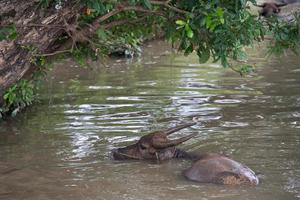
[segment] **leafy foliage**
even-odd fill
[[[214,62],[220,61],[225,68],[229,66],[228,58],[236,60],[242,60],[246,59],[246,54],[243,50],[244,46],[252,45],[256,41],[262,41],[265,33],[265,29],[261,21],[257,20],[257,17],[252,15],[247,8],[247,1],[232,1],[236,3],[228,3],[225,1],[214,1],[210,4],[200,1],[200,3],[189,4],[192,15],[187,17],[188,18],[184,24],[185,30],[179,34],[173,31],[174,33],[170,35],[172,41],[175,42],[180,41],[180,45],[179,48],[188,54],[196,50],[198,56],[201,63],[207,62],[210,57],[212,57]],[[182,28],[183,21],[177,21],[176,24],[178,25],[177,30]]]
[[[284,53],[284,50],[288,49],[292,50],[295,54],[298,54],[298,50],[300,46],[300,15],[294,15],[294,20],[292,21],[287,21],[281,20],[275,17],[270,18],[268,22],[268,26],[270,33],[272,33],[274,41],[270,44],[269,50],[270,54],[280,54]]]
[[[35,96],[34,93],[34,87],[30,81],[25,80],[21,80],[20,82],[14,85],[7,90],[3,97],[3,98],[5,102],[3,109],[2,107],[2,112],[5,111],[5,112],[10,111],[12,116],[14,116],[23,108],[27,106],[32,104],[33,101]]]
[[[45,58],[43,57],[37,57],[32,64],[34,64],[37,68],[33,74],[30,80],[21,80],[17,83],[12,86],[4,93],[3,97],[4,103],[0,109],[0,120],[5,114],[10,113],[10,115],[14,117],[19,111],[28,106],[32,104],[36,99],[36,92],[39,86],[41,81],[46,75]]]
[[[0,27],[0,41],[5,40],[13,40],[17,37],[17,33],[15,25],[9,25],[11,26]]]
[[[147,0],[131,0],[127,2],[131,6],[142,6],[147,10],[151,10],[158,13],[163,11],[163,15],[150,15],[142,16],[146,13],[133,12],[135,11],[121,12],[112,16],[107,20],[107,24],[122,20],[127,22],[107,30],[101,27],[97,30],[93,40],[94,49],[100,49],[100,53],[106,54],[122,49],[125,51],[138,52],[141,41],[157,32],[164,32],[166,37],[175,45],[179,42],[179,50],[181,50],[187,55],[195,51],[199,57],[199,62],[205,63],[212,57],[214,62],[220,61],[224,67],[228,67],[229,63],[228,59],[241,60],[245,60],[247,56],[243,49],[244,46],[252,45],[256,41],[262,41],[265,33],[265,29],[261,21],[255,16],[250,13],[247,4],[250,2],[255,3],[255,0],[239,0],[235,1],[221,0],[215,0],[210,2],[193,0],[188,2],[178,1],[166,1],[169,7],[174,8],[169,10],[163,9],[160,4]],[[103,1],[98,1],[87,0],[81,1],[87,8],[87,12],[81,16],[81,25],[91,23],[100,17],[115,9],[121,9],[127,4],[119,0]],[[81,51],[77,51],[75,57],[77,61]],[[145,18],[140,25],[138,20],[142,17]]]
[[[132,52],[139,52],[141,42],[147,38],[152,37],[158,33],[163,33],[169,41],[175,45],[179,44],[179,49],[187,55],[195,51],[199,58],[199,63],[205,63],[211,58],[213,62],[220,62],[225,67],[230,67],[230,60],[245,61],[248,57],[243,47],[251,46],[256,42],[263,41],[266,34],[274,34],[275,44],[273,45],[272,52],[282,53],[285,49],[292,48],[295,52],[300,44],[298,34],[299,28],[298,23],[287,23],[279,22],[277,18],[273,19],[267,19],[267,25],[259,18],[251,13],[249,9],[249,3],[256,4],[256,0],[213,0],[208,2],[203,0],[177,1],[176,0],[166,1],[136,0],[120,1],[122,0],[80,0],[79,3],[85,7],[85,12],[81,14],[79,21],[80,26],[84,27],[96,21],[96,20],[117,10],[121,11],[114,14],[110,15],[100,28],[96,30],[94,36],[84,45],[73,52],[73,55],[77,61],[82,63],[86,57],[90,55],[94,59],[94,54],[108,54],[120,50]],[[122,12],[121,10],[129,6],[139,8]],[[109,27],[109,25],[115,23],[119,25]],[[89,46],[93,51],[86,50]],[[48,2],[51,0],[39,0]]]

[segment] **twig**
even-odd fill
[[[170,5],[169,2],[170,4],[170,0],[166,1],[150,1],[151,4],[156,5],[161,5],[166,7],[169,8],[169,9],[182,14],[191,14],[190,12],[183,10],[180,9]]]
[[[51,56],[64,53],[72,53],[73,51],[73,45],[72,48],[67,50],[56,51],[51,53],[39,54],[34,54],[34,56],[43,56],[44,57]]]
[[[148,10],[140,6],[125,6],[123,7],[118,8],[120,9],[116,9],[102,16],[95,20],[92,24],[92,28],[90,28],[90,32],[94,32],[96,30],[100,27],[100,23],[117,14],[121,12],[128,11],[135,11],[147,13],[152,13],[152,14],[156,13],[157,14],[159,12]]]
[[[231,65],[229,65],[229,68],[232,68],[230,69],[242,76],[243,75],[240,70],[238,70]]]
[[[65,26],[61,25],[53,25],[39,24],[30,23],[30,24],[19,25],[19,24],[15,26],[18,27],[39,27],[54,28],[58,28],[65,29]]]

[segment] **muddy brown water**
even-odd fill
[[[209,200],[213,199],[236,200],[258,199],[263,200],[287,200],[300,199],[300,58],[292,55],[281,59],[269,60],[261,55],[258,49],[250,50],[252,62],[258,66],[258,73],[254,76],[242,78],[236,74],[215,64],[199,65],[195,56],[186,57],[170,53],[169,46],[159,41],[144,47],[144,54],[140,59],[108,61],[105,67],[93,62],[93,69],[84,69],[69,61],[56,64],[41,91],[40,97],[41,101],[21,114],[15,119],[0,123],[0,199],[7,200],[72,200],[162,199],[167,200],[183,199],[194,200]],[[180,131],[172,137],[177,137],[195,132],[198,136],[180,146],[187,151],[224,153],[245,164],[260,174],[261,184],[256,187],[232,187],[209,184],[201,184],[185,180],[180,172],[192,164],[188,161],[174,160],[159,163],[153,162],[113,161],[108,157],[111,149],[130,144],[149,131],[170,127],[182,122],[189,122],[193,119],[199,122],[196,126]]]

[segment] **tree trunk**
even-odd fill
[[[79,12],[79,7],[70,1],[66,2],[61,9],[55,9],[53,4],[48,9],[39,8],[39,0],[1,0],[0,5],[0,28],[11,24],[15,24],[17,31],[17,38],[12,41],[0,41],[0,96],[2,96],[4,91],[34,69],[33,63],[35,54],[51,53],[61,45],[56,42],[58,38],[66,34],[66,25],[74,23],[76,20],[77,13]]]

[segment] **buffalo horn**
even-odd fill
[[[288,5],[285,3],[281,4],[274,4],[278,7],[282,7]]]
[[[196,135],[196,133],[192,134],[191,134],[187,136],[182,137],[182,138],[172,140],[162,141],[153,141],[153,147],[162,149],[165,148],[172,147],[180,144],[190,139]]]
[[[259,7],[263,7],[262,8],[266,6],[267,5],[269,4],[267,3],[265,3],[261,5],[257,4],[253,6]],[[282,3],[284,4],[272,4],[275,5],[278,7],[282,7],[287,5],[287,3]]]
[[[253,6],[260,7],[265,7],[265,4],[261,5],[256,4],[256,5]]]
[[[184,128],[186,128],[194,125],[197,123],[187,123],[185,124],[179,125],[171,128],[164,131],[163,132],[164,134],[169,135]]]

